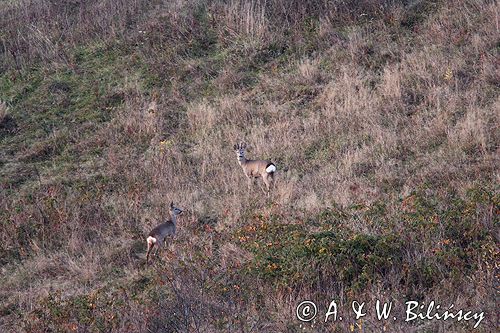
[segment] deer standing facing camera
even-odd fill
[[[151,252],[155,247],[155,256],[159,248],[163,247],[166,236],[175,236],[176,230],[177,216],[181,214],[183,211],[182,209],[175,207],[171,201],[169,212],[170,212],[171,219],[159,225],[152,230],[149,234],[147,238],[147,257],[146,263],[149,263],[149,257]]]
[[[246,159],[245,155],[246,143],[240,143],[233,146],[236,152],[238,161],[248,179],[248,185],[249,191],[255,178],[261,177],[266,186],[267,190],[267,196],[270,197],[270,188],[274,181],[274,174],[277,169],[276,168],[275,164],[270,161],[266,160],[252,160]]]

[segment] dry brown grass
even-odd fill
[[[476,270],[463,276],[443,273],[442,280],[427,288],[422,281],[408,281],[410,266],[434,257],[447,239],[443,227],[438,235],[414,230],[401,219],[401,211],[417,211],[412,200],[416,191],[440,200],[437,207],[448,207],[455,195],[464,196],[468,189],[483,185],[496,193],[499,177],[498,138],[498,2],[474,0],[405,3],[388,1],[237,1],[133,1],[73,2],[21,1],[1,7],[1,58],[8,75],[21,77],[32,68],[44,65],[49,79],[52,72],[86,73],[87,69],[78,62],[73,49],[115,45],[137,62],[125,81],[106,87],[106,96],[123,96],[123,102],[109,112],[111,120],[98,124],[87,122],[49,134],[18,152],[0,153],[2,173],[0,253],[5,259],[0,260],[0,326],[9,331],[80,331],[285,332],[297,331],[299,323],[291,316],[299,299],[336,295],[345,300],[355,297],[369,301],[389,296],[398,300],[425,290],[425,300],[435,299],[467,308],[495,309],[492,258],[498,255],[494,206],[478,206],[475,226],[484,228],[488,242],[475,259]],[[404,264],[358,291],[333,278],[335,267],[323,267],[324,280],[314,285],[306,279],[288,286],[255,277],[245,268],[259,259],[238,236],[240,231],[261,221],[299,225],[311,234],[323,231],[318,216],[328,208],[347,209],[358,204],[368,211],[382,202],[386,208],[382,217],[351,216],[342,222],[356,234],[378,236],[396,232],[405,243]],[[277,185],[269,202],[257,186],[249,192],[231,146],[240,139],[249,143],[249,157],[268,158],[278,164]],[[145,234],[166,216],[171,199],[186,210],[177,237],[154,266],[144,270]],[[20,124],[21,134],[1,134],[2,147],[10,147],[12,135],[26,135],[25,114],[17,93],[1,89],[14,105],[9,112]],[[467,331],[468,326],[436,324],[428,330]],[[369,319],[364,323],[366,331],[381,331],[383,324]],[[408,326],[400,323],[390,327],[393,332],[408,332]],[[483,332],[495,331],[493,316],[483,326]],[[112,61],[100,64],[105,72],[114,70]],[[62,153],[79,157],[76,160],[57,159]],[[6,103],[0,105],[0,124],[5,117]],[[334,330],[318,324],[312,331]]]

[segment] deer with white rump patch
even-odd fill
[[[177,216],[181,214],[183,210],[174,206],[172,201],[169,210],[171,217],[171,219],[159,225],[152,230],[149,234],[147,238],[147,258],[146,263],[149,263],[149,257],[151,252],[155,247],[155,256],[159,248],[163,247],[164,241],[167,236],[175,236],[176,230]]]
[[[233,146],[236,152],[238,161],[248,179],[248,185],[249,191],[255,178],[261,177],[266,186],[267,190],[267,196],[270,197],[270,188],[274,181],[274,174],[277,169],[276,168],[275,164],[268,160],[252,160],[246,159],[245,155],[246,143],[240,143]]]

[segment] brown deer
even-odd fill
[[[268,160],[252,160],[246,159],[245,154],[245,150],[247,146],[245,143],[240,143],[233,146],[236,152],[238,161],[248,179],[248,187],[250,191],[251,186],[255,178],[261,177],[266,186],[267,190],[267,196],[270,197],[270,188],[274,181],[274,174],[277,169],[274,163]]]
[[[152,230],[149,234],[147,238],[147,250],[146,263],[149,263],[149,256],[154,247],[156,256],[158,249],[163,247],[164,241],[167,236],[175,236],[176,230],[177,216],[181,214],[183,211],[182,209],[175,207],[171,201],[169,212],[170,212],[171,219],[159,225]]]

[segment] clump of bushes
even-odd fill
[[[332,285],[339,289],[351,289],[355,292],[374,284],[387,284],[391,281],[399,281],[399,288],[406,290],[406,294],[420,297],[434,288],[445,278],[461,278],[476,271],[478,261],[486,259],[493,263],[493,252],[485,259],[484,249],[494,247],[494,241],[484,223],[493,223],[493,214],[478,220],[478,211],[490,209],[492,213],[498,209],[498,196],[484,189],[476,189],[468,192],[465,198],[453,197],[444,203],[443,198],[425,195],[424,191],[415,193],[404,200],[404,209],[391,218],[400,220],[405,227],[405,232],[386,230],[379,234],[364,233],[349,227],[351,219],[359,219],[373,223],[387,223],[384,219],[387,213],[379,203],[370,208],[355,206],[349,209],[326,209],[307,222],[288,223],[280,217],[272,216],[266,219],[255,215],[253,222],[238,230],[235,235],[240,245],[255,255],[247,268],[250,273],[266,281],[271,281],[277,285],[298,285],[312,287],[319,284]],[[314,222],[313,232],[308,230]]]

